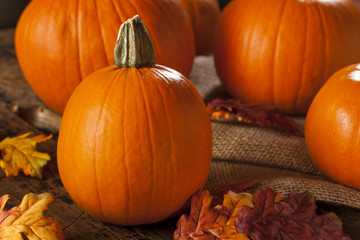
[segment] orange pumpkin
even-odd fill
[[[305,124],[305,139],[308,150],[313,162],[320,170],[323,173],[330,178],[346,185],[360,189],[360,176],[359,172],[360,166],[360,73],[360,64],[349,66],[338,71],[327,81],[317,94],[312,103],[307,114]]]
[[[191,19],[192,24],[195,38],[196,52],[197,55],[209,55],[212,51],[212,47],[215,25],[220,14],[220,8],[217,0],[180,0],[187,13],[188,13]]]
[[[95,70],[112,65],[113,59],[114,40],[119,27],[123,21],[137,14],[141,15],[148,27],[150,35],[153,39],[157,63],[173,68],[188,76],[191,71],[195,52],[194,39],[190,20],[179,1],[157,0],[89,0],[85,1],[65,0],[32,0],[24,11],[18,23],[16,30],[15,42],[16,52],[20,66],[26,79],[39,98],[55,111],[62,113],[71,94],[77,85],[87,76]]]
[[[214,51],[215,62],[218,74],[227,91],[234,97],[261,104],[274,106],[287,114],[305,114],[314,96],[329,77],[336,71],[343,67],[360,61],[360,7],[356,1],[343,0],[233,0],[225,8],[220,16],[215,30]]]
[[[121,28],[115,51],[115,65],[97,71],[88,76],[75,90],[65,109],[61,125],[58,142],[58,166],[61,179],[67,191],[78,205],[93,217],[106,222],[123,225],[133,225],[153,223],[166,219],[181,209],[190,197],[204,186],[209,172],[212,154],[212,138],[210,121],[204,104],[197,90],[185,76],[169,68],[155,64],[151,41],[140,18],[136,17],[124,23]]]

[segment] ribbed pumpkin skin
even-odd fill
[[[314,99],[307,114],[305,124],[305,138],[308,151],[314,163],[320,170],[323,173],[330,178],[346,185],[360,189],[360,97],[360,64],[344,68],[335,73],[323,86]]]
[[[180,0],[187,13],[188,13],[191,19],[192,24],[195,38],[196,52],[197,55],[207,55],[212,52],[213,38],[216,23],[220,14],[220,8],[217,0]]]
[[[167,68],[158,65],[153,68],[122,68],[110,67],[96,71],[84,80],[73,93],[63,115],[58,142],[58,166],[61,179],[66,189],[77,204],[93,217],[106,222],[123,225],[133,225],[153,223],[166,219],[180,209],[193,194],[202,188],[206,181],[209,172],[212,154],[212,138],[210,121],[204,103],[194,86],[180,74]]]
[[[245,99],[252,102],[275,106],[285,113],[294,114],[305,114],[314,96],[329,77],[336,71],[343,67],[360,61],[360,12],[359,7],[354,1],[344,0],[331,1],[301,0],[232,0],[220,15],[215,31],[214,54],[217,71],[226,89],[233,97]]]
[[[49,107],[58,112],[62,113],[71,94],[77,85],[88,75],[96,70],[113,64],[113,51],[118,30],[121,23],[138,13],[145,22],[154,44],[156,61],[158,63],[172,68],[188,76],[191,71],[195,52],[194,39],[190,20],[178,0],[157,0],[156,3],[152,0],[55,0],[51,1],[45,0],[32,0],[24,11],[19,21],[16,29],[15,44],[18,61],[25,77],[34,91]]]

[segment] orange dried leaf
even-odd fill
[[[29,194],[25,195],[20,205],[15,207],[7,211],[4,210],[5,205],[9,198],[9,195],[5,195],[0,198],[0,239],[13,240],[23,240],[22,233],[30,240],[49,239],[57,240],[65,239],[64,235],[59,224],[55,219],[46,217],[42,214],[52,202],[53,203],[54,199],[53,195],[49,193],[45,193],[38,195],[30,192]]]
[[[222,117],[226,118],[224,119],[229,119],[230,117],[230,116],[229,112],[223,111],[213,111],[215,112],[211,112],[211,117],[216,119],[218,120]]]
[[[237,194],[231,191],[224,196],[224,200],[222,205],[218,205],[211,209],[212,198],[207,190],[196,194],[192,199],[190,216],[182,215],[177,224],[177,229],[174,234],[174,240],[204,240],[213,239],[250,240],[245,234],[237,233],[234,223],[234,221],[238,214],[236,213],[241,206],[252,206],[253,195],[246,193]]]
[[[282,114],[281,112],[274,108],[261,105],[257,104],[250,104],[238,99],[230,99],[226,100],[216,99],[207,104],[207,109],[211,117],[218,119],[222,116],[226,119],[229,119],[231,115],[236,117],[237,121],[253,124],[256,124],[262,127],[271,127],[275,126],[283,130],[287,133],[299,136],[304,136],[298,129],[294,121],[290,118]]]
[[[28,133],[12,138],[7,137],[2,141],[0,143],[0,150],[1,150],[3,159],[0,160],[0,166],[4,171],[7,177],[12,177],[18,175],[19,171],[23,171],[25,175],[30,175],[37,178],[42,179],[42,169],[47,163],[50,159],[49,154],[45,153],[41,153],[36,151],[36,144],[50,139],[52,138],[52,135],[47,136],[41,135],[35,136],[31,138],[26,138],[32,133]]]

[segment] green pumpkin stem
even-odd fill
[[[115,47],[114,52],[114,65],[120,68],[124,67],[129,68],[137,68],[154,66],[155,64],[154,50],[152,42],[148,32],[144,23],[140,17],[138,15],[128,20],[121,25]]]

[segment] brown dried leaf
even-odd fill
[[[3,210],[9,198],[9,195],[5,195],[0,198],[0,239],[9,240],[23,240],[22,233],[30,240],[48,239],[57,240],[66,239],[59,224],[55,219],[46,217],[42,214],[52,202],[53,204],[54,198],[51,193],[44,193],[39,195],[31,193],[25,195],[20,205],[13,208],[7,211]]]
[[[294,121],[290,118],[282,114],[281,112],[274,108],[256,104],[250,104],[238,99],[230,99],[226,100],[216,99],[206,104],[211,117],[218,119],[222,117],[229,119],[231,114],[235,116],[238,121],[252,124],[256,124],[262,127],[272,127],[276,126],[285,131],[286,133],[291,134],[298,136],[303,136],[303,133],[299,131]]]
[[[252,239],[267,239],[271,240],[286,239],[296,239],[300,240],[311,239],[317,239],[338,240],[336,239],[351,240],[342,230],[342,225],[341,221],[335,214],[317,215],[316,210],[315,198],[312,194],[308,193],[301,194],[297,193],[290,193],[285,199],[281,200],[277,199],[277,194],[272,187],[268,187],[263,190],[258,191],[254,199],[254,207],[244,206],[240,207],[238,211],[238,216],[235,220],[235,225],[238,232],[247,234]]]

